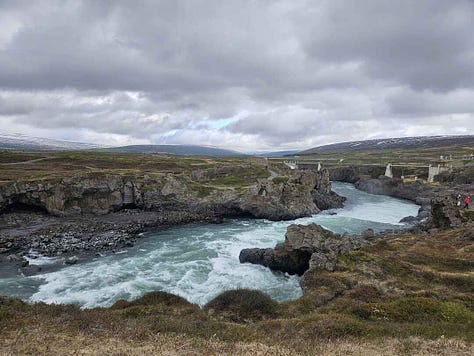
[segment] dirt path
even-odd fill
[[[268,180],[272,181],[275,178],[279,176],[280,175],[276,172],[272,170],[268,169],[269,173],[270,171],[270,177],[269,175]]]
[[[40,158],[26,161],[15,162],[7,163],[0,163],[0,165],[6,166],[10,166],[26,164],[30,164],[46,160],[52,159],[54,157],[42,157],[44,158]]]

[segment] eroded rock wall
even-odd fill
[[[359,236],[341,235],[333,233],[316,224],[304,225],[292,224],[287,229],[284,243],[277,244],[274,249],[261,249],[255,248],[242,250],[239,257],[240,263],[248,263],[259,264],[268,267],[273,270],[281,271],[286,273],[302,275],[308,270],[312,268],[321,268],[333,271],[338,255],[363,247],[369,244],[365,238]]]
[[[18,182],[0,186],[0,212],[16,206],[28,207],[34,210],[43,210],[53,215],[62,216],[72,216],[82,214],[101,215],[127,208],[136,208],[151,211],[176,211],[184,214],[219,215],[247,214],[259,218],[266,218],[274,220],[291,219],[310,215],[328,207],[328,203],[319,205],[313,194],[330,203],[337,201],[337,196],[331,194],[329,176],[327,171],[318,174],[302,171],[293,172],[285,182],[262,179],[256,180],[253,185],[230,187],[213,185],[209,180],[215,178],[214,173],[218,176],[230,173],[224,170],[211,171],[207,170],[197,171],[190,176],[167,174],[159,174],[148,176],[109,174],[83,174],[53,182]]]

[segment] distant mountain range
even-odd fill
[[[78,142],[51,139],[27,136],[20,134],[4,134],[0,133],[0,149],[32,151],[41,150],[84,150],[98,148],[102,146],[97,145]]]
[[[256,153],[252,154],[255,156],[262,157],[277,157],[281,156],[292,155],[296,154],[300,152],[299,150],[289,150],[287,151],[280,151],[270,152]]]
[[[360,141],[346,142],[327,145],[317,147],[302,151],[298,153],[302,155],[309,154],[346,152],[361,151],[375,151],[401,149],[431,148],[455,146],[470,146],[474,148],[474,135],[466,135],[464,136],[436,136],[414,137],[379,139]]]
[[[214,156],[224,157],[239,156],[245,156],[245,154],[237,151],[212,147],[192,145],[134,145],[115,147],[107,147],[91,144],[51,139],[26,136],[21,134],[4,134],[0,133],[0,149],[9,150],[35,151],[64,150],[95,150],[107,152],[136,153],[159,153],[179,155]]]
[[[456,136],[434,136],[379,139],[338,143],[321,146],[302,151],[293,150],[248,154],[243,153],[233,150],[194,145],[134,145],[115,147],[106,147],[93,144],[34,137],[18,134],[0,134],[0,149],[31,151],[60,150],[95,150],[111,152],[132,153],[161,153],[179,155],[231,157],[248,156],[272,157],[299,154],[303,155],[308,154],[348,152],[357,151],[373,151],[403,149],[430,148],[454,146],[463,146],[474,147],[474,135]]]
[[[238,156],[245,156],[245,154],[236,151],[212,147],[192,145],[131,145],[127,146],[107,148],[102,148],[101,151],[128,153],[161,153],[179,155],[213,156],[225,157]]]

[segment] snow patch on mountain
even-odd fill
[[[69,150],[92,149],[103,147],[99,145],[70,141],[36,137],[34,137],[16,133],[13,134],[0,132],[0,149],[8,149],[31,150]]]

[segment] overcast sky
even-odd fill
[[[246,151],[308,148],[326,143],[373,138],[449,134],[473,134],[474,127],[474,0],[412,0],[276,1],[272,0],[140,1],[42,1],[0,0],[0,132],[12,133],[113,145],[153,143],[172,143],[212,145]]]

